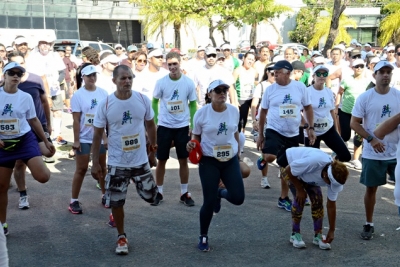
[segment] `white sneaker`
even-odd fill
[[[299,248],[305,248],[306,246],[306,245],[302,239],[302,237],[300,233],[296,233],[292,235],[291,234],[290,241],[293,245],[294,247]]]
[[[116,254],[121,255],[127,255],[128,253],[128,241],[126,237],[120,237],[117,242]]]
[[[28,197],[29,198],[26,194],[26,196],[20,197],[19,202],[19,209],[29,209],[30,206],[29,205]]]
[[[321,234],[318,234],[315,238],[314,236],[313,243],[314,245],[318,245],[320,249],[324,250],[328,250],[331,249],[331,245],[329,243],[325,243],[323,240],[323,238]]]
[[[261,187],[266,189],[270,189],[270,185],[267,177],[263,177],[262,179],[261,177]]]
[[[358,160],[355,160],[351,161],[351,162],[353,166],[353,168],[357,169],[359,169],[357,170],[362,169],[362,163]]]

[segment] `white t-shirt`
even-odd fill
[[[266,80],[261,82],[256,86],[254,90],[253,97],[255,97],[261,99],[265,90],[267,90],[265,89],[271,85],[271,83]]]
[[[97,109],[98,105],[103,99],[107,98],[108,94],[106,90],[98,87],[93,91],[86,90],[85,87],[81,87],[80,89],[75,92],[71,99],[71,106],[72,112],[77,112],[81,113],[80,122],[80,130],[79,139],[81,143],[92,143],[93,137],[93,123],[94,119]]]
[[[400,147],[400,124],[396,129],[385,137],[384,140],[388,142],[388,143],[392,143],[397,145],[397,147]],[[398,206],[400,206],[400,183],[397,183],[396,182],[394,191],[395,203]],[[395,170],[395,177],[400,177],[400,165],[398,164],[397,163]],[[396,153],[396,156],[397,162],[400,162],[400,149],[398,149]]]
[[[359,96],[356,100],[352,113],[353,116],[363,119],[363,127],[370,135],[374,136],[373,132],[380,123],[400,112],[400,91],[394,88],[390,88],[390,90],[386,95],[378,94],[375,90],[375,88],[371,88]],[[382,153],[376,153],[370,143],[368,143],[366,139],[364,139],[362,157],[367,159],[380,160],[387,160],[396,158],[397,145],[383,140],[383,143],[385,147],[385,151]]]
[[[18,89],[16,93],[10,94],[4,91],[4,90],[1,86],[0,91],[0,106],[2,109],[0,115],[0,139],[10,139],[17,138],[22,136],[31,130],[31,128],[27,120],[31,119],[36,117],[36,113],[34,104],[31,95],[22,91]]]
[[[265,64],[258,60],[254,63],[253,68],[255,68],[258,74],[258,81],[259,83],[262,79],[265,72],[265,67],[269,64]]]
[[[203,59],[200,60],[195,57],[187,61],[187,62],[185,65],[188,77],[192,79],[197,71],[205,66],[205,60]]]
[[[394,68],[392,71],[392,76],[390,86],[396,88],[398,90],[400,90],[400,68]]]
[[[144,123],[154,118],[154,112],[151,107],[151,103],[149,98],[137,92],[132,91],[132,96],[126,100],[120,100],[113,94],[109,95],[106,99],[102,100],[98,106],[93,125],[99,128],[105,128],[107,124],[109,132],[108,137],[108,164],[113,166],[124,167],[134,167],[148,162],[146,147],[145,127]]]
[[[198,100],[198,104],[202,106],[205,104],[205,94],[207,93],[207,89],[211,82],[212,82],[219,79],[226,83],[226,84],[231,86],[234,82],[232,73],[231,73],[221,66],[216,65],[211,68],[206,68],[206,66],[204,66],[199,69],[195,72],[194,77],[193,79],[196,87],[199,86],[200,88],[200,96]],[[228,102],[228,97],[227,100]]]
[[[280,134],[287,137],[293,137],[299,135],[299,128],[301,120],[301,111],[303,107],[311,104],[311,100],[304,84],[300,82],[292,80],[287,86],[281,86],[275,83],[266,88],[261,102],[261,107],[264,109],[268,109],[267,118],[267,128],[277,131]]]
[[[158,125],[160,125],[169,128],[181,128],[189,125],[190,117],[190,112],[188,102],[197,100],[195,86],[192,80],[186,76],[182,74],[181,78],[176,81],[173,80],[167,75],[157,81],[153,95],[153,97],[160,100],[160,107],[158,117]]]
[[[227,107],[225,111],[219,112],[214,111],[211,104],[207,104],[197,111],[194,117],[194,128],[192,133],[196,135],[201,135],[201,146],[204,156],[214,157],[214,153],[217,149],[216,146],[226,146],[231,148],[230,159],[238,153],[238,144],[234,136],[238,129],[239,113],[238,109],[232,105],[227,103]]]
[[[26,63],[27,71],[35,74],[41,76],[46,76],[47,81],[49,86],[51,96],[56,96],[61,94],[61,90],[59,80],[58,82],[59,76],[59,71],[65,70],[66,66],[61,58],[57,53],[50,51],[45,57],[39,52],[35,52],[30,55],[27,59]]]
[[[324,88],[320,90],[315,89],[313,85],[307,88],[307,90],[309,95],[311,99],[311,104],[313,109],[314,117],[314,130],[317,137],[327,132],[333,125],[333,119],[330,111],[335,109],[333,92],[328,88]],[[304,130],[304,136],[308,137],[307,131]],[[306,121],[308,119],[305,117]]]
[[[241,101],[238,103],[242,104],[247,100],[251,100],[253,97],[253,93],[255,86],[255,78],[257,74],[257,72],[255,69],[251,68],[247,70],[243,67],[240,67],[234,71],[238,71],[238,81],[236,81],[236,89],[239,101]]]
[[[308,184],[315,186],[328,186],[327,195],[328,199],[332,201],[336,201],[337,199],[338,193],[333,192],[330,185],[325,182],[321,176],[321,172],[328,164],[332,162],[331,157],[320,149],[313,148],[307,147],[299,147],[295,148],[290,148],[286,150],[286,154],[289,165],[291,169],[291,173],[296,176],[301,180]]]
[[[147,66],[145,69],[143,69],[139,76],[134,79],[132,89],[136,91],[140,92],[145,95],[151,100],[152,100],[155,87],[158,80],[169,74],[169,71],[161,67],[158,72],[150,72]]]
[[[112,80],[113,77],[111,76],[107,76],[100,73],[98,74],[97,75],[96,86],[97,86],[104,89],[108,94],[109,95],[113,94],[116,90],[116,85]]]
[[[337,95],[340,87],[340,79],[338,78],[331,80],[331,89],[335,95]],[[343,67],[343,65],[341,64],[337,66],[338,65],[332,65],[332,62],[329,62],[327,65],[327,66],[329,69],[329,74],[332,74],[339,69]]]

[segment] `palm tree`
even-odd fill
[[[383,46],[392,41],[395,42],[400,39],[400,3],[396,2],[397,3],[390,3],[384,6],[383,10],[383,14],[384,13],[388,14],[381,22],[379,27],[380,35],[379,39],[381,43],[382,47]]]
[[[309,41],[308,46],[310,48],[317,47],[322,37],[325,43],[327,37],[329,33],[332,16],[332,9],[328,9],[330,10],[326,10],[329,14],[325,16],[319,16],[316,24],[314,28],[314,33],[313,38]],[[348,33],[346,29],[350,27],[357,28],[357,24],[355,20],[350,18],[343,14],[339,18],[339,24],[338,33],[334,41],[334,44],[338,44],[341,41],[348,43],[351,41],[352,37]]]

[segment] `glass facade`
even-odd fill
[[[0,28],[27,29],[51,29],[55,30],[57,38],[62,39],[79,39],[79,31],[76,0],[2,0],[0,3]]]

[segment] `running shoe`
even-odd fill
[[[29,203],[28,198],[30,198],[26,195],[19,198],[19,209],[29,209],[30,205],[29,207]]]
[[[5,237],[6,236],[9,234],[8,228],[8,224],[7,223],[3,223],[2,227],[3,225],[3,228]]]
[[[363,225],[363,232],[362,230],[360,237],[361,235],[361,238],[365,240],[369,240],[373,238],[374,230],[374,226],[368,225],[370,224],[367,224]]]
[[[110,208],[110,206],[106,204],[106,198],[104,194],[102,197],[101,203],[102,201],[102,205],[106,208]]]
[[[187,206],[194,206],[195,204],[195,203],[191,197],[191,194],[188,192],[184,193],[186,194],[181,195],[180,200],[180,202]]]
[[[198,249],[201,251],[206,252],[210,251],[209,245],[208,242],[208,236],[203,235],[199,237]]]
[[[306,246],[305,242],[302,239],[302,237],[300,233],[293,233],[290,238],[290,243],[294,244],[293,245],[293,247],[300,248],[305,248]]]
[[[57,142],[58,145],[65,145],[69,143],[60,136],[56,136],[58,137],[52,139],[53,142]]]
[[[362,163],[358,160],[355,160],[351,161],[351,162],[353,166],[353,168],[358,170],[362,169]]]
[[[163,196],[162,194],[158,192],[154,201],[154,202],[149,205],[156,206],[160,205],[160,204],[163,200]]]
[[[269,189],[271,188],[267,177],[263,177],[262,179],[261,177],[261,187],[265,189]]]
[[[121,236],[118,238],[116,250],[115,251],[117,255],[127,255],[128,253],[128,241],[126,237],[125,236]]]
[[[107,224],[109,225],[107,226],[113,227],[111,228],[116,227],[116,224],[113,217],[112,213],[110,213],[109,218],[109,220]]]
[[[279,197],[278,201],[278,205],[277,206],[282,209],[284,209],[289,212],[291,212],[292,204],[291,200],[287,197],[284,199],[283,199]]]
[[[55,161],[56,160],[52,157],[46,157],[44,156],[42,157],[44,162],[47,163],[54,163]]]
[[[99,182],[97,182],[96,187],[97,189],[101,190],[101,187]]]
[[[319,248],[323,250],[327,250],[331,249],[331,245],[328,243],[324,242],[323,238],[321,233],[318,234],[318,235],[314,237],[313,242],[313,244],[319,246]]]
[[[71,213],[74,214],[82,214],[82,209],[80,205],[79,201],[75,201],[72,203],[70,203],[69,208],[68,208]]]

